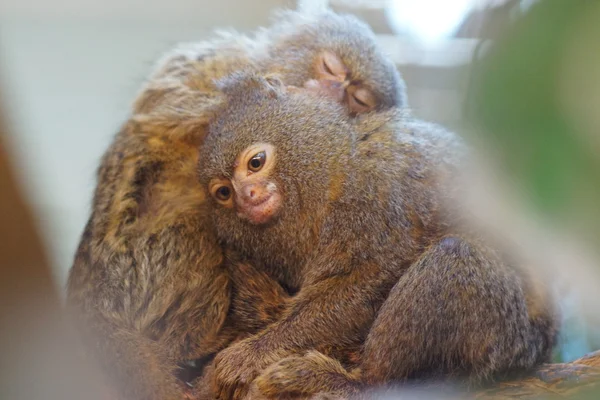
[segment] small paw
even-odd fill
[[[253,342],[248,339],[237,343],[219,353],[215,359],[215,392],[218,399],[228,400],[233,399],[233,400],[242,399],[247,393],[251,384],[258,374],[263,363],[260,354],[254,350]]]
[[[287,357],[270,366],[256,379],[255,383],[260,393],[270,398],[278,398],[287,394],[300,394],[305,395],[309,398],[334,398],[339,389],[351,391],[357,383],[356,379],[342,367],[338,361],[316,351],[309,351],[306,355]]]

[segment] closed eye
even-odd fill
[[[370,108],[370,106],[366,103],[361,100],[357,97],[356,96],[352,96],[355,102],[359,104],[361,106],[368,108]]]
[[[323,60],[323,67],[325,71],[326,72],[331,75],[335,75],[334,73],[326,62],[327,61]]]
[[[347,89],[349,93],[348,102],[350,109],[354,113],[363,113],[368,112],[376,108],[377,104],[376,98],[370,90],[364,87],[351,86]]]

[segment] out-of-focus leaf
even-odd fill
[[[600,114],[600,104],[590,103],[583,90],[570,90],[570,98],[565,99],[565,88],[586,88],[585,83],[600,79],[600,66],[599,57],[591,56],[600,52],[600,29],[578,29],[587,24],[600,26],[600,0],[542,0],[530,8],[528,12],[508,26],[505,34],[490,47],[488,53],[475,66],[466,111],[469,120],[481,135],[485,135],[510,177],[524,190],[537,210],[557,227],[581,228],[592,248],[600,249],[600,158],[589,134],[600,135],[600,124],[587,124],[577,120],[565,105],[565,101],[573,101],[589,115],[594,115],[594,106]],[[567,361],[581,355],[600,344],[600,336],[596,327],[587,326],[577,309],[566,310],[559,348],[554,359]],[[571,52],[572,46],[589,46],[581,51]],[[564,65],[575,65],[585,67],[568,69]],[[565,71],[589,71],[579,75]],[[589,398],[597,398],[598,390]],[[584,133],[582,126],[587,126],[588,130]],[[586,118],[583,112],[580,119]]]
[[[490,136],[491,142],[498,151],[509,173],[525,188],[540,211],[553,218],[571,218],[574,210],[584,204],[594,208],[587,210],[576,209],[577,215],[595,219],[589,226],[600,226],[598,209],[596,205],[600,204],[600,162],[586,139],[570,121],[562,107],[560,97],[561,67],[564,63],[565,46],[581,18],[598,6],[595,1],[577,0],[573,1],[547,0],[534,5],[529,12],[515,22],[504,36],[494,44],[475,72],[468,113],[475,125],[483,128],[481,132]],[[583,201],[578,196],[594,196]],[[576,80],[582,77],[569,77]]]

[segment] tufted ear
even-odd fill
[[[264,77],[267,84],[267,85],[271,86],[271,90],[275,93],[279,95],[279,94],[283,94],[287,91],[286,87],[281,79],[281,76],[278,74],[272,73],[274,74],[269,74]]]
[[[230,100],[237,98],[239,99],[247,96],[254,97],[261,94],[273,98],[278,98],[286,94],[286,88],[277,74],[271,74],[264,76],[251,72],[246,72],[242,71],[230,75],[215,82],[216,87],[220,91]]]

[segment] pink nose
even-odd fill
[[[243,200],[244,201],[252,205],[257,205],[262,203],[267,200],[271,197],[271,193],[262,185],[256,184],[251,184],[245,186],[241,188],[240,193]]]
[[[332,80],[328,80],[324,79],[322,80],[310,80],[305,83],[304,87],[307,89],[322,95],[328,96],[336,101],[341,102],[343,99],[345,91],[345,87],[343,82]]]

